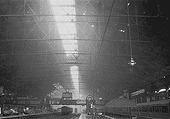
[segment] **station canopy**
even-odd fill
[[[124,98],[117,98],[113,99],[106,104],[106,107],[136,107],[136,105],[135,101]]]

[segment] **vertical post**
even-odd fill
[[[103,98],[104,102],[104,116],[105,118],[105,113],[106,109],[105,111],[106,107],[105,108],[106,97],[105,92],[106,94],[105,89],[105,87],[103,87],[104,91],[104,100]]]
[[[79,100],[80,98],[80,82],[78,82],[79,88]]]
[[[26,13],[26,0],[24,0],[24,4],[23,8],[24,6],[23,11],[23,15],[27,14]]]

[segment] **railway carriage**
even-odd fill
[[[105,114],[109,116],[115,116],[132,117],[137,117],[139,119],[170,119],[170,99],[166,99],[168,100],[162,100],[150,102],[141,103],[137,103],[136,106],[132,106],[126,107],[120,103],[120,105],[116,105],[119,103],[117,101],[117,104],[113,105],[113,107],[106,106],[105,109]],[[121,101],[120,99],[119,101]]]
[[[138,106],[131,109],[131,114],[132,116],[143,117],[152,118],[157,119],[155,118],[162,119],[170,119],[170,99],[166,99],[168,100],[163,100],[151,102],[142,103],[138,103],[137,105]]]

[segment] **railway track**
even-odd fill
[[[62,115],[59,117],[55,117],[50,119],[79,119],[80,115],[81,114],[70,114],[68,115]]]

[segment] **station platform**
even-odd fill
[[[90,115],[85,114],[81,114],[79,118],[80,119],[88,119],[88,116]]]
[[[93,115],[81,114],[79,118],[80,119],[99,119],[99,118],[94,117]],[[106,116],[101,118],[100,119],[118,119],[119,118],[108,117],[110,116]]]

